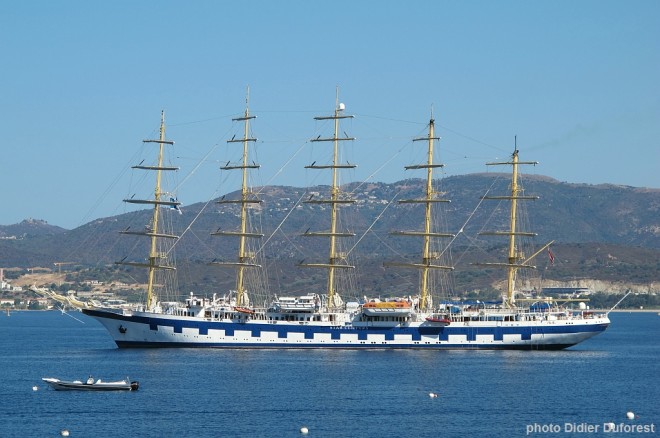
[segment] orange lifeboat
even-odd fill
[[[404,316],[409,314],[412,310],[412,306],[410,302],[403,300],[398,300],[396,301],[387,301],[383,302],[377,301],[371,301],[362,305],[363,311],[366,315],[400,316]]]

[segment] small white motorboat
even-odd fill
[[[65,381],[55,378],[42,378],[42,380],[56,390],[74,390],[97,391],[119,391],[117,390],[134,391],[139,389],[139,381],[131,381],[127,378],[124,380],[103,382],[101,379],[96,380],[91,376],[84,382],[78,380],[72,381]]]

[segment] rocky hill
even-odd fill
[[[0,239],[9,239],[7,240],[38,238],[46,236],[51,236],[63,233],[67,231],[63,228],[56,226],[50,225],[44,220],[28,218],[18,224],[8,225],[0,225]]]
[[[529,176],[524,179],[525,194],[541,196],[538,200],[528,204],[529,218],[523,226],[538,233],[540,245],[554,238],[557,261],[545,275],[556,281],[589,280],[649,285],[660,278],[660,190],[609,185],[566,184],[543,176]],[[72,230],[65,230],[32,220],[9,226],[0,226],[0,266],[25,268],[38,266],[51,267],[57,262],[69,262],[81,267],[102,268],[134,251],[146,253],[146,243],[117,234],[122,229],[138,230],[148,223],[150,211],[143,210],[117,216],[99,219]],[[342,189],[358,200],[354,207],[343,207],[345,221],[341,227],[356,233],[356,247],[352,252],[359,260],[358,277],[363,278],[363,289],[384,290],[388,284],[415,284],[416,280],[409,274],[390,277],[383,274],[382,260],[394,257],[415,257],[419,252],[419,240],[393,237],[389,231],[420,229],[421,207],[395,202],[400,199],[420,197],[424,186],[422,180],[410,179],[391,184],[379,183],[349,184]],[[257,189],[264,202],[254,209],[268,242],[265,255],[268,260],[270,273],[281,287],[291,283],[303,289],[316,280],[313,274],[295,274],[294,265],[303,259],[310,260],[324,257],[322,240],[300,237],[307,229],[322,230],[327,228],[327,214],[316,214],[325,207],[300,202],[311,197],[323,197],[328,187],[303,188],[272,186]],[[473,267],[469,263],[489,252],[502,252],[502,243],[476,236],[488,220],[490,229],[505,226],[505,213],[497,222],[492,210],[498,204],[480,200],[486,194],[506,194],[508,181],[504,175],[491,173],[450,177],[442,180],[439,189],[443,198],[452,201],[445,204],[440,219],[447,231],[458,235],[450,250],[458,263],[455,276],[457,287],[466,288],[491,286],[501,275]],[[187,274],[180,280],[184,287],[231,287],[231,275],[208,266],[210,260],[233,258],[234,243],[212,237],[211,231],[236,229],[236,207],[222,208],[213,202],[200,213],[204,203],[183,206],[183,214],[173,216],[173,228],[186,231],[177,246],[179,264]],[[225,198],[236,198],[238,193],[228,193]],[[131,277],[140,278],[140,272],[130,272]],[[499,205],[500,214],[506,204]]]

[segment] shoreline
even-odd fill
[[[619,308],[612,310],[611,313],[617,312],[618,313],[628,312],[629,313],[660,313],[660,308],[658,309],[617,309]],[[603,311],[607,312],[609,310],[605,309],[601,309],[597,311]]]

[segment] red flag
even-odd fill
[[[548,247],[548,254],[551,266],[552,265],[554,265],[554,261],[555,259],[554,255],[550,249]]]

